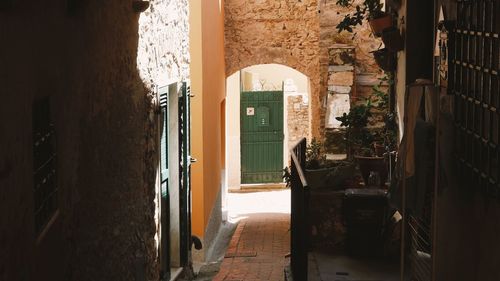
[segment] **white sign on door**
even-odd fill
[[[253,116],[255,115],[255,111],[253,107],[247,107],[246,110],[247,116]]]

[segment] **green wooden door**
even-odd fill
[[[241,99],[240,117],[241,125],[241,182],[244,184],[259,183],[275,183],[282,182],[283,154],[283,91],[261,91],[257,92],[241,92]]]

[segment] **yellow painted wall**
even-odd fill
[[[192,126],[191,130],[192,136],[192,155],[199,160],[192,167],[192,230],[194,235],[204,237],[207,224],[217,196],[221,188],[221,159],[222,155],[221,148],[221,104],[224,99],[225,93],[224,33],[223,3],[218,0],[190,0],[190,23],[191,81],[192,91],[195,96],[192,100]]]

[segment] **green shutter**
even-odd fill
[[[159,88],[160,105],[161,113],[160,128],[161,128],[160,151],[160,157],[161,179],[161,191],[162,197],[168,197],[168,180],[169,176],[168,163],[168,121],[169,123],[168,114],[168,86]]]

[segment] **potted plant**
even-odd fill
[[[388,95],[380,89],[380,84],[388,79],[384,78],[379,85],[373,86],[373,94],[362,102],[352,106],[349,113],[344,113],[342,116],[335,118],[341,122],[341,126],[346,128],[346,140],[348,148],[348,154],[351,159],[355,159],[359,166],[365,185],[371,185],[370,180],[370,174],[378,174],[378,180],[380,185],[384,185],[387,179],[388,173],[388,167],[385,155],[385,152],[393,150],[395,141],[395,134],[393,125],[389,126],[390,122],[394,121],[393,114],[388,114]],[[384,127],[376,129],[368,127],[369,121],[373,114],[377,110],[384,114]],[[388,118],[392,116],[392,119]]]
[[[326,188],[343,188],[342,183],[349,178],[355,173],[355,165],[349,161],[339,161],[327,160],[326,157],[325,148],[323,143],[313,138],[312,140],[306,149],[306,159],[305,172],[308,185],[311,189]]]
[[[353,6],[353,0],[337,0],[336,4],[342,7],[354,7],[355,11],[354,13],[345,15],[344,19],[336,26],[339,32],[344,30],[349,32],[353,32],[353,28],[357,25],[361,25],[364,19],[368,20],[372,30],[373,34],[378,37],[382,36],[382,31],[387,28],[392,26],[392,19],[391,15],[382,10],[383,4],[378,0],[365,0],[359,5]]]

